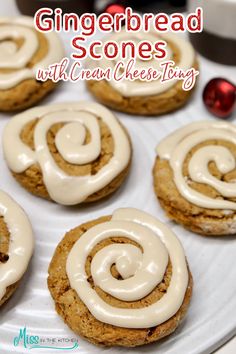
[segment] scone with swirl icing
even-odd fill
[[[193,89],[186,91],[182,88],[182,80],[178,81],[174,79],[170,81],[162,83],[159,79],[150,81],[132,80],[121,80],[117,81],[112,77],[110,81],[104,80],[97,81],[95,80],[87,80],[87,86],[91,93],[102,103],[113,109],[127,113],[138,115],[159,115],[174,111],[186,104],[190,97]],[[118,43],[132,39],[132,41],[138,45],[139,41],[147,40],[151,43],[154,43],[161,39],[167,43],[166,49],[167,55],[165,59],[161,60],[153,59],[144,61],[136,59],[135,68],[140,70],[150,68],[162,71],[160,64],[164,61],[172,60],[176,66],[184,71],[188,70],[192,68],[197,69],[198,64],[194,50],[190,42],[175,34],[171,33],[164,33],[159,36],[155,31],[148,33],[141,31],[130,34],[123,29],[120,33],[112,33],[108,39]],[[90,68],[98,67],[104,70],[108,68],[114,68],[121,59],[109,60],[103,57],[102,59],[88,61],[87,66]],[[129,63],[130,58],[121,61]],[[122,68],[119,73],[122,74]]]
[[[221,236],[225,235],[236,234],[236,125],[227,122],[205,121],[199,121],[187,125],[179,129],[168,136],[157,146],[157,155],[153,171],[155,192],[161,205],[169,217],[194,232],[205,235],[217,235]]]
[[[17,115],[10,120],[5,128],[3,136],[3,148],[6,161],[13,175],[19,183],[29,191],[36,195],[64,205],[74,205],[86,202],[96,201],[111,194],[121,185],[128,173],[131,162],[132,152],[130,139],[126,130],[112,113],[104,107],[96,103],[88,102],[68,103],[33,108]]]
[[[49,267],[48,287],[55,302],[56,310],[72,330],[94,344],[109,346],[118,346],[133,347],[154,342],[172,333],[179,325],[186,313],[190,302],[192,290],[192,279],[181,243],[173,232],[165,225],[152,216],[140,210],[129,208],[117,209],[112,215],[100,218],[81,225],[67,233],[57,247]]]
[[[19,284],[21,279],[27,268],[33,251],[34,243],[31,225],[25,213],[17,203],[9,196],[4,192],[0,190],[0,306],[8,300],[14,292]]]
[[[15,111],[24,109],[34,105],[55,88],[56,84],[49,80],[42,82],[35,80],[36,72],[38,68],[46,68],[50,65],[60,61],[64,55],[63,47],[58,35],[52,32],[45,34],[37,31],[34,27],[33,19],[29,17],[24,17],[6,18],[4,17],[0,19],[0,110],[1,111]]]

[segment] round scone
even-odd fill
[[[174,79],[167,82],[161,82],[160,78],[151,81],[119,79],[124,76],[125,65],[129,67],[126,73],[132,73],[136,68],[137,70],[152,68],[161,72],[164,70],[160,65],[165,61],[173,61],[176,66],[184,71],[188,70],[192,68],[197,69],[198,65],[194,50],[191,43],[172,33],[166,33],[159,36],[155,32],[145,33],[141,31],[137,33],[130,34],[123,29],[120,33],[113,33],[108,39],[118,43],[129,40],[132,35],[132,42],[138,45],[141,40],[147,40],[152,43],[156,43],[158,39],[163,39],[167,44],[166,48],[167,55],[165,59],[160,61],[156,59],[148,60],[136,60],[134,67],[128,63],[130,58],[121,61],[125,63],[121,68],[119,63],[121,59],[109,60],[104,58],[95,61],[90,59],[87,64],[88,68],[99,67],[103,69],[112,68],[115,73],[110,80],[87,80],[87,86],[91,93],[102,103],[113,109],[127,113],[138,115],[158,115],[167,113],[176,110],[182,106],[187,102],[191,95],[193,88],[186,91],[182,89],[183,81]]]
[[[155,191],[161,205],[169,217],[194,232],[205,235],[225,235],[236,234],[236,126],[227,122],[201,121],[189,124],[177,130],[162,141],[157,147],[157,156],[153,170]]]
[[[192,291],[192,277],[187,265],[183,249],[178,239],[169,228],[147,213],[131,208],[117,209],[112,216],[103,217],[83,224],[68,232],[58,246],[55,252],[49,267],[48,287],[55,302],[56,311],[74,332],[96,345],[135,347],[156,341],[172,333],[179,325],[186,313],[190,302]]]
[[[43,82],[35,80],[37,68],[45,69],[50,65],[60,61],[64,55],[64,51],[58,35],[52,32],[44,34],[35,30],[33,19],[29,17],[4,18],[0,18],[0,38],[1,36],[0,49],[0,111],[15,111],[24,109],[34,105],[55,88],[56,84],[49,80]]]
[[[32,254],[34,245],[32,229],[29,221],[26,215],[19,205],[6,194],[2,191],[0,191],[0,306],[7,301],[9,297],[13,294],[26,270]]]
[[[127,131],[110,111],[97,103],[85,102],[70,103],[34,108],[19,114],[10,120],[4,131],[3,138],[3,146],[5,158],[10,169],[17,181],[26,189],[36,195],[64,205],[75,205],[84,202],[91,202],[96,201],[113,193],[121,184],[127,175],[130,167],[132,154],[131,143]]]

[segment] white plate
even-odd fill
[[[2,150],[0,150],[0,187],[10,194],[24,207],[30,218],[34,229],[36,244],[34,256],[26,275],[16,293],[0,311],[0,353],[4,354],[12,352],[21,353],[43,352],[45,354],[55,352],[50,349],[24,349],[22,342],[18,347],[13,346],[14,337],[18,336],[20,329],[26,327],[28,334],[45,339],[44,345],[61,346],[70,346],[74,344],[69,340],[77,337],[68,328],[54,310],[54,305],[47,288],[47,268],[56,246],[66,231],[88,220],[112,213],[114,209],[127,206],[140,208],[156,216],[171,227],[183,243],[194,279],[194,290],[192,302],[186,319],[174,334],[162,342],[140,348],[130,350],[124,349],[108,349],[109,353],[115,354],[132,352],[138,354],[145,353],[154,354],[189,354],[210,353],[236,332],[236,290],[235,271],[236,237],[210,238],[205,238],[186,231],[181,227],[171,222],[166,218],[155,197],[152,185],[152,168],[155,156],[155,147],[160,140],[178,127],[195,120],[206,119],[213,119],[203,106],[201,96],[202,90],[206,82],[212,77],[221,76],[236,79],[235,68],[229,68],[201,59],[201,77],[198,87],[192,100],[185,108],[173,114],[157,118],[151,118],[143,117],[137,118],[123,114],[117,114],[129,131],[132,138],[134,149],[134,159],[130,175],[120,190],[109,199],[93,206],[74,208],[67,208],[40,199],[31,195],[17,184],[9,172],[3,158]],[[46,104],[65,101],[92,99],[86,90],[83,83],[65,83],[43,103]],[[100,353],[104,350],[90,344],[78,337],[78,353],[91,354]],[[9,118],[5,113],[0,115],[0,134]],[[69,54],[69,34],[64,39]],[[59,342],[59,338],[67,338],[69,342]],[[50,344],[53,338],[58,344]],[[236,121],[236,113],[231,119]]]

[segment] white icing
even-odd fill
[[[0,214],[4,219],[4,220],[7,225],[10,235],[9,249],[8,253],[9,259],[4,263],[0,263],[0,301],[6,293],[6,288],[11,285],[17,282],[23,275],[27,267],[33,251],[34,243],[32,229],[29,221],[27,217],[24,212],[17,203],[10,198],[7,194],[0,190]]]
[[[180,52],[180,62],[175,64],[184,71],[188,70],[193,66],[195,58],[195,53],[192,45],[181,37],[172,33],[167,33],[159,35],[155,32],[146,33],[141,31],[133,34],[127,33],[124,29],[118,33],[113,33],[106,39],[118,42],[130,40],[137,44],[145,39],[153,44],[159,40],[163,40],[169,42],[173,42]],[[176,80],[161,83],[159,79],[147,82],[139,80],[132,81],[123,79],[124,80],[117,81],[113,78],[108,82],[115,90],[121,93],[124,97],[143,96],[160,94],[168,90],[176,84]],[[137,58],[135,66],[136,69],[146,69],[150,67],[156,70],[161,70],[160,64],[167,60],[171,60],[173,55],[171,48],[167,44],[166,48],[167,55],[165,59],[161,60],[154,59],[150,60],[141,60]],[[108,66],[114,68],[117,62],[121,60],[120,56],[115,60],[109,60],[103,57],[103,59],[89,62],[88,64],[96,67],[100,67],[105,70]],[[131,58],[122,61],[127,63]]]
[[[73,205],[84,201],[87,197],[100,190],[108,184],[125,169],[129,162],[131,157],[131,150],[129,140],[125,132],[114,115],[107,108],[95,103],[81,102],[77,103],[60,104],[44,107],[39,107],[28,110],[18,115],[11,119],[5,128],[3,138],[3,147],[6,160],[10,169],[16,173],[21,173],[34,164],[38,163],[41,168],[45,185],[51,198],[58,203],[66,205]],[[51,126],[57,123],[65,123],[64,127],[57,133],[55,141],[57,147],[60,153],[67,162],[74,164],[85,164],[93,162],[100,156],[101,150],[101,135],[98,119],[99,117],[108,127],[112,135],[114,143],[114,150],[113,155],[107,164],[103,167],[94,175],[78,176],[69,176],[57,165],[49,150],[47,143],[47,133]],[[26,124],[36,118],[40,118],[34,130],[34,139],[35,151],[31,150],[28,146],[23,143],[20,137],[21,131]],[[85,131],[89,131],[91,138],[89,143],[85,143]]]
[[[110,221],[99,224],[91,228],[81,236],[71,249],[67,259],[66,269],[70,284],[95,318],[102,322],[117,326],[128,328],[145,328],[155,326],[164,322],[176,314],[182,304],[188,284],[188,271],[183,249],[178,239],[169,228],[147,213],[131,208],[124,208],[115,211]],[[130,308],[126,309],[114,307],[103,301],[89,283],[85,269],[86,259],[94,247],[103,240],[113,236],[122,236],[134,241],[141,246],[142,251],[136,246],[129,244],[115,244],[107,246],[97,252],[91,263],[91,272],[94,283],[107,293],[123,301],[137,301],[148,295],[163,280],[169,257],[172,265],[172,277],[167,291],[160,300],[149,306],[137,309]],[[118,271],[124,280],[117,280],[111,276],[110,269],[112,264],[115,264]]]
[[[203,25],[205,30],[209,32],[218,36],[227,38],[236,39],[236,0],[188,0],[188,6],[189,12],[195,12],[197,7],[203,7],[203,15],[204,21]]]
[[[190,202],[200,207],[214,209],[236,210],[236,203],[234,202],[222,199],[214,199],[200,193],[190,187],[183,175],[183,164],[188,153],[195,146],[203,142],[211,140],[223,140],[228,141],[236,145],[236,126],[227,122],[221,122],[202,121],[193,123],[177,130],[162,141],[157,147],[157,153],[161,159],[168,159],[174,174],[174,181],[181,195]],[[190,177],[192,181],[206,184],[216,189],[223,197],[230,198],[236,198],[236,185],[235,181],[229,183],[224,181],[220,181],[209,173],[208,166],[211,161],[215,162],[218,169],[223,175],[235,169],[236,165],[235,157],[230,150],[223,146],[213,145],[208,145],[198,149],[190,159],[188,167]]]
[[[39,43],[34,26],[33,19],[29,17],[21,17],[17,18],[0,18],[0,69],[10,69],[14,71],[7,73],[0,73],[0,89],[5,90],[12,88],[25,80],[34,78],[39,67],[45,69],[50,65],[60,61],[64,55],[64,51],[60,40],[57,34],[52,32],[44,34],[48,42],[48,51],[44,58],[41,60],[31,68],[27,68],[26,66],[39,48]],[[11,40],[23,39],[23,45],[18,49],[15,43]]]

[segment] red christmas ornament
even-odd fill
[[[223,118],[227,118],[233,111],[235,106],[236,98],[236,86],[229,81],[225,79],[221,78],[216,78],[209,81],[205,88],[203,92],[203,100],[205,105],[210,112],[216,116]]]
[[[125,6],[121,5],[123,4],[118,4],[114,3],[109,5],[105,8],[104,12],[105,12],[113,16],[116,14],[121,13],[119,14],[125,13]]]

